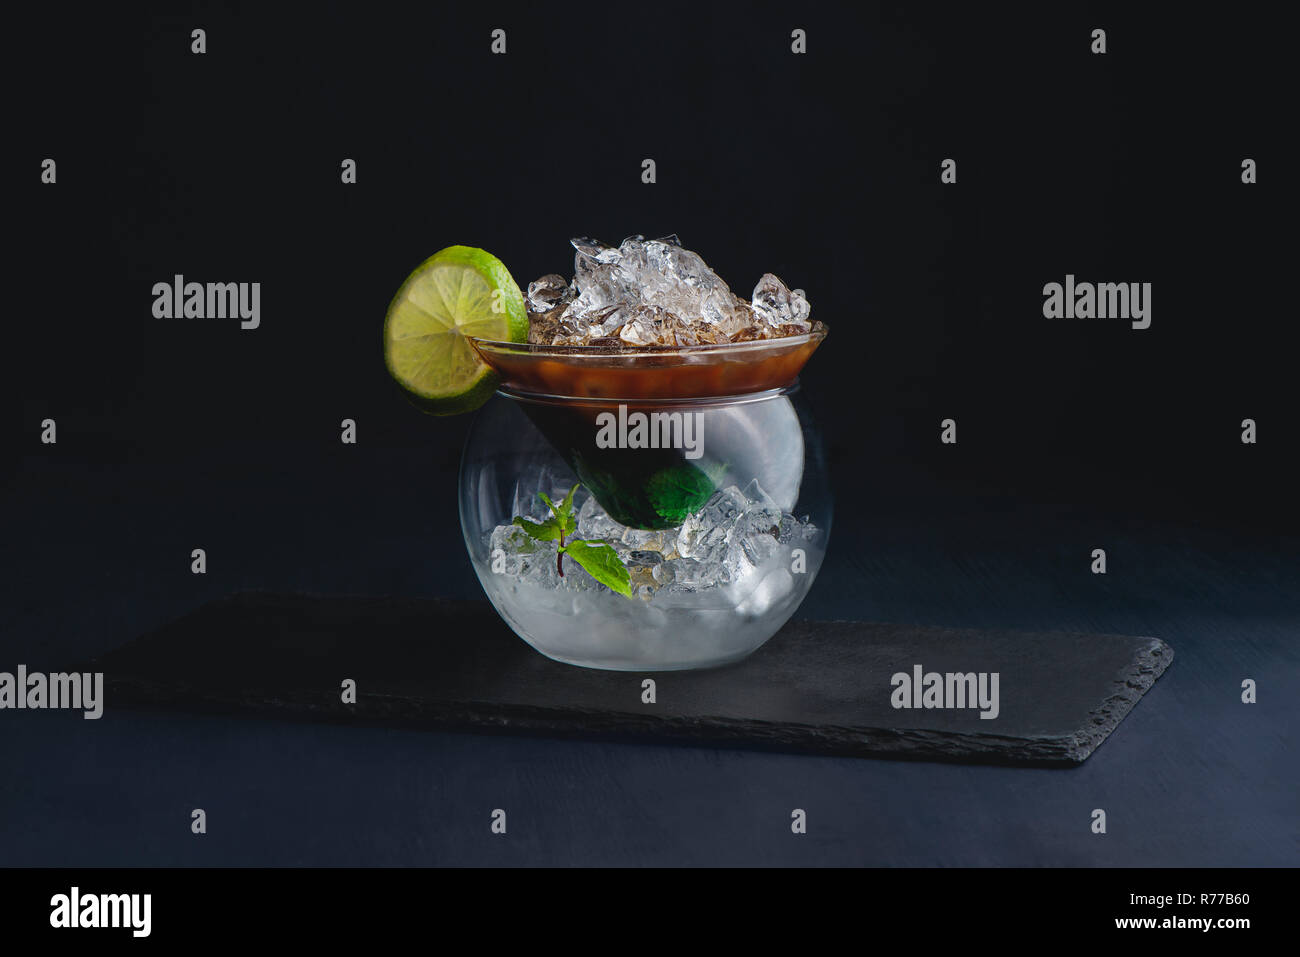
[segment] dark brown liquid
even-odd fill
[[[596,439],[600,430],[596,419],[602,411],[618,417],[618,406],[589,402],[571,403],[524,401],[520,403],[523,410],[609,515],[623,526],[647,529],[661,529],[679,526],[685,518],[702,507],[717,487],[711,475],[720,474],[706,454],[696,459],[687,459],[684,448],[601,448]],[[698,414],[689,408],[627,404],[627,413],[680,412],[684,415]]]
[[[759,347],[736,346],[698,352],[576,353],[482,350],[483,357],[500,375],[506,387],[515,392],[585,398],[634,399],[685,399],[742,395],[790,386],[823,338],[815,336],[786,345],[780,340],[766,340]]]
[[[627,406],[627,413],[681,412],[684,416],[703,410],[690,400],[749,395],[790,386],[824,337],[824,327],[813,335],[701,350],[623,352],[577,349],[486,346],[478,351],[502,378],[505,389],[517,395],[525,412],[610,516],[625,526],[650,529],[674,527],[707,502],[727,464],[709,459],[707,443],[700,458],[687,459],[683,448],[601,448],[597,443],[597,418],[603,411],[618,416],[620,404]]]

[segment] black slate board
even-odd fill
[[[851,622],[793,621],[749,659],[718,669],[656,673],[656,704],[642,704],[643,674],[589,670],[552,662],[517,638],[486,603],[423,599],[331,597],[242,593],[210,604],[97,660],[92,669],[105,672],[106,706],[274,714],[316,719],[528,733],[666,740],[804,752],[1040,765],[1074,765],[1088,758],[1171,662],[1174,651],[1159,638],[1004,632]],[[890,705],[892,675],[918,664],[928,672],[999,672],[1000,712],[996,720],[980,719],[978,710],[896,709]],[[339,691],[345,677],[357,681],[357,704],[342,704]]]

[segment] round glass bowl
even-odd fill
[[[550,347],[471,341],[503,378],[503,387],[478,413],[466,441],[459,481],[460,518],[470,560],[489,599],[510,627],[534,648],[555,660],[588,667],[633,671],[677,670],[721,665],[746,657],[771,637],[794,613],[812,585],[827,549],[831,523],[831,502],[820,442],[793,380],[823,334],[780,340],[622,355],[588,347]],[[522,525],[543,522],[551,513],[541,494],[558,505],[574,486],[573,527],[564,538],[608,545],[611,557],[628,572],[630,598],[610,588],[551,541],[531,535]],[[741,381],[753,388],[726,394]]]

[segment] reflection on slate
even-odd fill
[[[225,712],[252,712],[332,720],[574,736],[618,737],[807,752],[1063,766],[1083,762],[1105,738],[1172,661],[1173,650],[1159,638],[1003,632],[849,622],[793,621],[748,660],[715,670],[656,673],[656,704],[642,704],[642,674],[586,670],[553,662],[518,640],[486,603],[421,599],[288,596],[251,593],[216,601],[99,659],[93,668],[105,671],[107,708],[137,706]],[[894,709],[890,676],[917,666],[928,672],[998,672],[998,718],[980,719],[980,709]],[[357,681],[357,704],[341,703],[341,684],[346,677]]]

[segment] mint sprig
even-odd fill
[[[553,513],[540,523],[520,516],[513,517],[513,524],[519,526],[534,540],[557,542],[557,574],[563,578],[563,558],[566,554],[583,568],[597,581],[623,596],[631,598],[630,574],[615,549],[602,540],[567,539],[576,529],[576,519],[573,513],[573,499],[579,485],[574,484],[558,507],[545,493],[538,493],[539,497]]]

